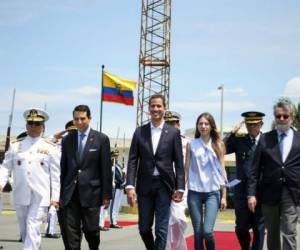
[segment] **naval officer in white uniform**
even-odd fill
[[[21,233],[22,240],[24,244],[24,250],[37,250],[41,249],[41,239],[40,228],[43,218],[47,212],[47,208],[51,205],[58,207],[59,196],[60,192],[60,175],[59,152],[52,142],[45,138],[41,137],[45,127],[44,123],[49,117],[46,112],[39,109],[31,109],[24,112],[24,116],[26,123],[27,136],[11,144],[9,149],[6,153],[3,163],[0,169],[0,193],[7,180],[11,173],[13,177],[13,186],[14,202]]]

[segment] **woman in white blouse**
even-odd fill
[[[188,190],[188,205],[194,231],[194,244],[195,250],[203,250],[205,245],[207,250],[215,250],[215,241],[213,231],[217,215],[218,209],[224,210],[227,204],[226,199],[226,190],[225,186],[227,179],[224,164],[224,159],[225,147],[217,131],[216,125],[213,116],[209,113],[205,112],[198,117],[196,123],[195,137],[187,147],[186,166],[188,169],[188,178],[187,182]]]

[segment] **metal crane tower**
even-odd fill
[[[139,67],[138,97],[137,112],[137,126],[143,125],[149,121],[148,106],[148,102],[151,95],[156,94],[162,94],[166,99],[166,106],[169,107],[169,98],[170,52],[170,34],[171,12],[171,0],[142,0],[141,29],[140,44]]]

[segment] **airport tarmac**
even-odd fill
[[[141,250],[145,249],[142,241],[138,233],[138,228],[136,224],[131,226],[127,226],[122,229],[111,229],[106,232],[101,231],[101,240],[100,249],[107,250],[116,250],[120,249],[125,250]],[[3,211],[0,214],[0,243],[4,248],[2,249],[13,250],[18,250],[22,249],[22,243],[18,242],[19,237],[19,233],[16,216],[14,211]],[[42,250],[64,250],[63,242],[61,238],[57,239],[51,239],[43,237],[42,242]],[[215,227],[215,231],[234,231],[234,221],[231,219],[223,220],[218,217]],[[137,221],[137,216],[130,214],[120,214],[120,221]],[[190,221],[188,223],[188,227],[186,232],[186,236],[189,236],[193,234],[193,230]],[[88,250],[88,246],[83,236],[82,245],[82,250]],[[44,235],[45,229],[44,231],[45,225],[42,225],[42,232]],[[300,232],[300,228],[298,224],[298,232]],[[298,234],[298,242],[300,242],[300,238]],[[264,249],[268,249],[265,246]]]
[[[141,250],[145,248],[141,239],[139,235],[137,224],[132,226],[127,226],[122,229],[111,229],[106,232],[101,231],[101,240],[100,249],[107,250],[115,250],[119,249],[126,250]],[[12,250],[18,250],[22,249],[22,243],[18,242],[19,237],[19,233],[16,216],[14,211],[3,211],[0,215],[0,243],[5,249]],[[42,240],[42,250],[64,250],[62,239],[51,239],[43,237]],[[131,221],[137,221],[137,216],[130,214],[120,214],[120,220]],[[192,228],[190,221],[188,224],[188,228],[186,232],[186,236],[193,235]],[[232,225],[226,223],[217,227],[222,228],[225,230],[231,230]],[[88,250],[88,247],[86,242],[83,236],[82,245],[82,250]],[[45,229],[44,231],[45,225],[42,225],[42,232],[44,235]]]

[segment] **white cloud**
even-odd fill
[[[285,89],[284,92],[285,97],[286,96],[293,97],[300,97],[300,77],[295,77],[291,79],[286,83]]]

